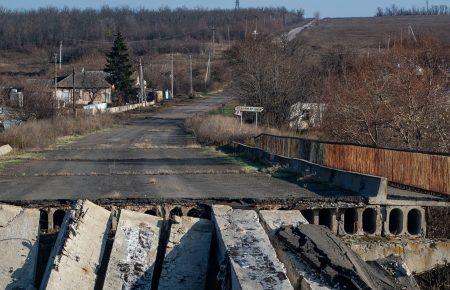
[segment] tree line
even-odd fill
[[[446,5],[432,5],[428,7],[424,7],[418,8],[419,7],[405,8],[401,8],[393,4],[392,6],[383,8],[378,6],[375,16],[379,17],[388,16],[400,16],[423,15],[450,15],[450,6]]]
[[[121,8],[112,8],[106,6],[100,9],[73,9],[65,8],[61,9],[49,7],[32,10],[11,10],[0,7],[0,49],[9,49],[29,47],[56,47],[61,40],[68,45],[110,47],[109,43],[103,44],[103,42],[112,42],[116,33],[120,30],[131,46],[142,50],[151,49],[163,42],[176,46],[173,40],[181,40],[185,42],[202,42],[211,41],[213,28],[215,32],[216,41],[224,41],[228,39],[242,39],[247,31],[248,35],[258,27],[259,32],[274,32],[303,20],[304,10],[290,11],[284,8],[258,8],[234,10],[216,9],[211,10],[202,8],[194,9],[181,8],[173,10],[168,8],[162,8],[158,10]]]

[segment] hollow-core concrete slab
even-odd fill
[[[97,273],[101,263],[110,228],[110,212],[107,210],[88,201],[78,201],[65,217],[50,257],[41,285],[41,289],[54,290],[69,289],[94,289],[97,277]]]
[[[159,282],[159,289],[168,289],[179,290],[184,289],[205,289],[212,232],[212,226],[210,220],[201,219],[190,217],[175,217],[175,223],[171,225],[170,235],[164,259],[161,275]]]
[[[286,275],[286,271],[283,265],[278,259],[268,237],[259,221],[257,213],[252,210],[245,210],[233,209],[228,206],[215,205],[213,208],[213,220],[215,224],[218,243],[218,255],[221,262],[221,270],[227,269],[227,263],[229,263],[230,273],[221,273],[224,278],[224,283],[228,283],[228,275],[230,278],[231,289],[293,289]]]
[[[36,269],[38,250],[39,222],[39,211],[35,209],[24,209],[19,207],[7,205],[0,205],[0,289],[33,289]]]
[[[103,289],[133,289],[143,287],[150,289],[156,260],[160,234],[163,222],[162,218],[141,213],[121,209],[119,221],[110,257]]]

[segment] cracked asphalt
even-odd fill
[[[262,199],[281,198],[313,198],[329,193],[325,188],[308,189],[286,180],[278,179],[257,171],[241,161],[209,147],[203,147],[196,143],[195,137],[184,130],[182,125],[187,117],[219,107],[229,99],[226,93],[219,93],[204,98],[181,102],[156,112],[137,111],[126,125],[88,135],[73,142],[65,145],[35,153],[32,157],[21,162],[8,165],[0,172],[0,199],[5,201],[18,200],[74,199],[139,198],[233,199],[244,198]]]

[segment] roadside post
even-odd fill
[[[243,121],[243,112],[252,112],[256,114],[256,119],[255,126],[258,127],[258,113],[259,113],[263,112],[264,108],[262,107],[254,107],[242,106],[238,106],[236,107],[235,108],[235,115],[240,116],[241,123],[241,127],[242,127]]]

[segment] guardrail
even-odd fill
[[[303,177],[311,177],[320,182],[326,183],[348,191],[340,193],[336,192],[336,196],[341,195],[345,197],[351,195],[350,193],[356,194],[364,197],[368,199],[369,203],[376,203],[385,202],[387,195],[387,182],[386,178],[332,168],[301,159],[282,156],[276,154],[272,154],[262,149],[234,142],[231,145],[235,152],[249,156],[257,161],[261,161],[280,164],[284,166],[284,170],[293,172]]]
[[[257,147],[271,153],[293,158],[298,158],[329,167],[372,175],[385,177],[391,182],[439,193],[450,194],[450,154],[443,153],[425,152],[401,150],[393,148],[380,148],[344,143],[318,141],[292,137],[278,136],[266,134],[262,134],[254,138]]]

